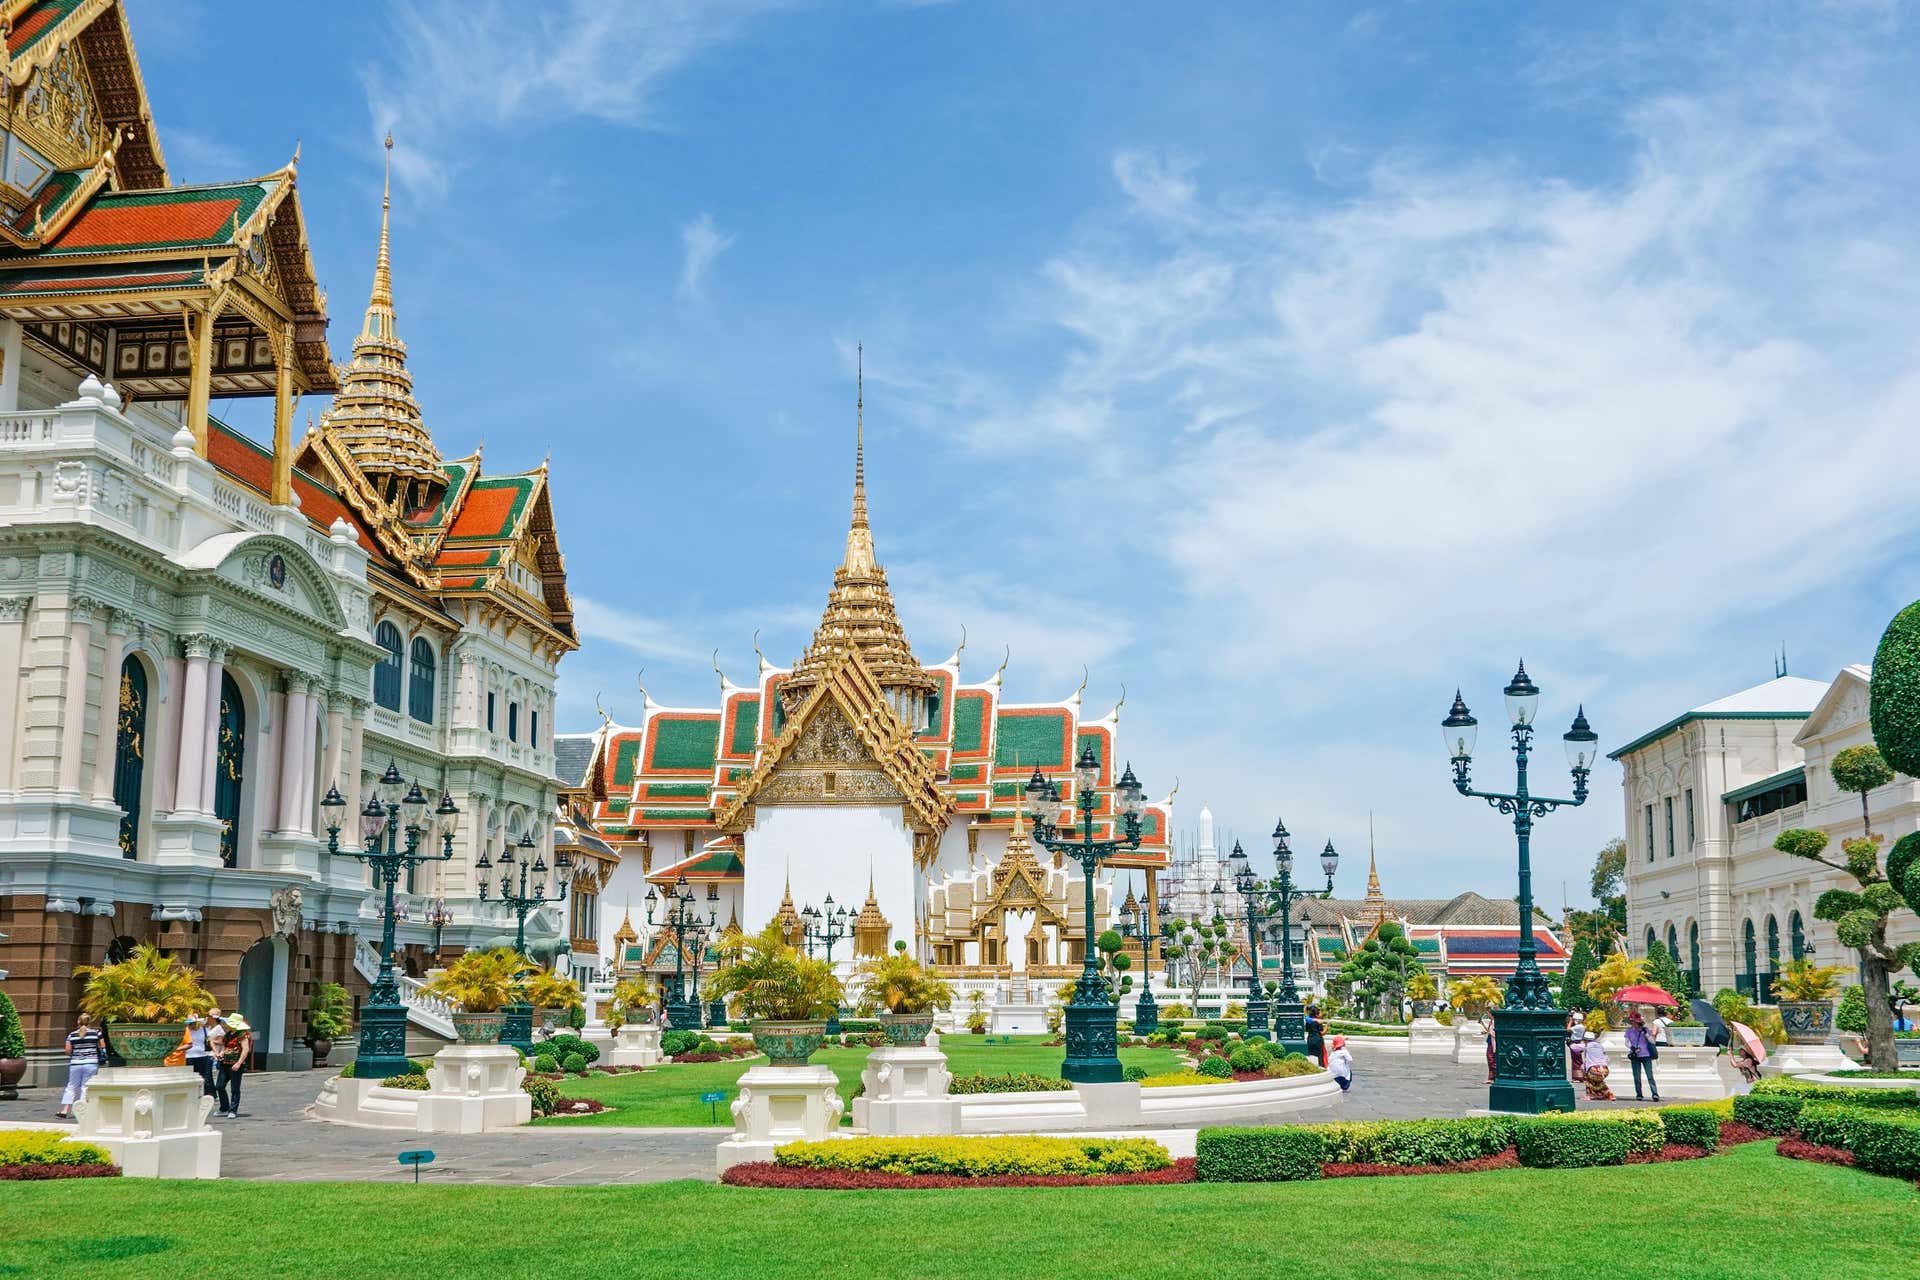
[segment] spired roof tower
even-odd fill
[[[436,506],[447,485],[442,460],[423,419],[406,362],[406,344],[398,338],[392,287],[389,241],[392,134],[385,141],[388,157],[379,242],[370,299],[351,360],[337,370],[340,387],[322,422],[343,445],[380,499],[403,514]]]
[[[856,453],[851,522],[842,563],[835,569],[834,582],[819,628],[781,689],[786,714],[794,715],[827,674],[834,656],[852,650],[883,690],[900,722],[916,733],[928,726],[930,701],[940,684],[915,658],[898,616],[883,567],[877,562],[868,515],[864,476],[863,367],[859,373],[856,407]]]

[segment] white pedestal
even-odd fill
[[[1719,1049],[1702,1046],[1662,1045],[1652,1067],[1661,1097],[1716,1099],[1732,1096],[1731,1082],[1721,1074]],[[1627,1080],[1631,1083],[1631,1064],[1624,1069]]]
[[[865,1094],[853,1100],[853,1125],[877,1136],[923,1136],[959,1133],[958,1101],[948,1093],[950,1077],[944,1054],[932,1047],[886,1045],[871,1051],[861,1076]]]
[[[520,1087],[526,1073],[512,1047],[499,1044],[455,1044],[439,1050],[428,1073],[430,1088],[420,1096],[415,1129],[423,1133],[475,1133],[503,1129],[525,1124],[532,1118],[532,1100]]]
[[[1453,1030],[1432,1018],[1417,1018],[1409,1025],[1408,1052],[1413,1055],[1451,1056],[1455,1051]]]
[[[1045,1034],[1047,1030],[1047,1006],[1043,1004],[997,1004],[992,1008],[989,1024],[989,1034]]]
[[[717,1147],[716,1168],[719,1173],[741,1162],[772,1160],[774,1149],[790,1141],[822,1141],[835,1132],[845,1105],[838,1095],[838,1078],[830,1068],[812,1064],[799,1066],[755,1065],[739,1078],[737,1096],[731,1106],[736,1131]]]
[[[615,1034],[613,1050],[609,1056],[610,1066],[652,1067],[660,1062],[660,1027],[649,1023],[626,1023]]]
[[[128,1177],[199,1179],[219,1178],[222,1135],[204,1123],[215,1101],[204,1094],[201,1079],[191,1068],[102,1068],[89,1084],[86,1100],[78,1106],[75,1138],[104,1147]]]
[[[1835,1044],[1803,1045],[1790,1044],[1774,1048],[1761,1067],[1762,1074],[1770,1076],[1822,1074],[1831,1071],[1851,1068],[1855,1065]]]
[[[1138,1126],[1142,1121],[1142,1087],[1138,1082],[1094,1083],[1075,1083],[1074,1091],[1080,1100],[1086,1116],[1087,1127],[1098,1129],[1111,1127],[1116,1128]]]
[[[1453,1055],[1456,1064],[1485,1066],[1486,1037],[1477,1021],[1456,1022],[1454,1029]]]

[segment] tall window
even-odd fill
[[[1688,958],[1693,981],[1696,987],[1700,986],[1701,978],[1700,939],[1698,922],[1694,922],[1689,924],[1688,937]]]
[[[223,866],[232,867],[237,863],[238,822],[245,763],[245,713],[238,688],[230,674],[222,673],[215,765],[215,786],[214,815],[222,824],[220,850]]]
[[[1680,958],[1677,929],[1670,923],[1667,927],[1665,940],[1668,952],[1677,966]],[[1677,995],[1680,993],[1669,993]]]
[[[486,698],[486,728],[488,732],[494,732],[496,723],[495,716],[496,696],[494,692],[489,691]]]
[[[1802,915],[1797,910],[1791,913],[1789,921],[1789,945],[1791,958],[1796,961],[1804,959],[1806,952],[1806,942]]]
[[[507,732],[510,742],[518,742],[518,721],[519,705],[516,701],[509,704],[507,721],[508,727]]]
[[[1645,940],[1645,949],[1642,955],[1650,955],[1651,952],[1657,940],[1656,932],[1654,928],[1650,926],[1646,929]]]
[[[1654,806],[1650,803],[1645,806],[1645,815],[1646,859],[1649,863],[1655,860],[1654,819]]]
[[[1675,836],[1674,807],[1672,796],[1668,796],[1663,799],[1664,812],[1666,856],[1671,859],[1676,854]]]
[[[1693,788],[1687,788],[1684,794],[1686,829],[1686,846],[1689,852],[1693,850],[1696,839],[1696,820]]]
[[[123,663],[120,682],[113,799],[123,811],[119,832],[119,846],[124,858],[137,859],[148,684],[145,669],[138,659],[128,656]]]
[[[1746,919],[1742,927],[1743,971],[1736,979],[1736,987],[1740,989],[1742,994],[1752,997],[1756,995],[1757,979],[1757,964],[1756,933],[1752,919]]]
[[[424,637],[416,637],[411,646],[408,700],[410,717],[424,723],[432,723],[434,710],[436,665],[435,655],[432,646]]]
[[[1766,922],[1766,945],[1769,970],[1777,972],[1780,966],[1780,933],[1777,917],[1769,915]]]
[[[384,621],[375,629],[375,643],[386,652],[374,668],[374,700],[380,707],[396,711],[400,710],[403,657],[403,642],[399,630],[393,623]]]
[[[537,748],[539,744],[539,710],[530,708],[528,746]]]

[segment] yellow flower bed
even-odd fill
[[[1216,1077],[1204,1075],[1193,1071],[1180,1071],[1148,1076],[1139,1081],[1143,1088],[1184,1086],[1189,1085],[1222,1085],[1235,1083],[1231,1077]]]
[[[873,1171],[916,1175],[939,1174],[972,1177],[1007,1175],[1092,1175],[1145,1172],[1169,1167],[1173,1161],[1162,1144],[1145,1138],[1110,1139],[1012,1136],[1006,1137],[859,1138],[785,1144],[775,1150],[775,1162],[784,1167]]]
[[[89,1165],[110,1163],[110,1155],[105,1149],[96,1145],[65,1142],[62,1132],[35,1130],[0,1130],[0,1165],[20,1164],[49,1165]]]

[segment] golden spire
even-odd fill
[[[1364,918],[1373,920],[1376,925],[1387,920],[1389,913],[1377,870],[1377,859],[1374,847],[1373,820],[1371,812],[1369,818],[1369,870],[1368,885],[1364,901],[1365,905]]]
[[[389,222],[390,214],[392,134],[388,132],[384,144],[386,154],[383,186],[382,215],[374,278],[368,314],[369,324],[374,316],[375,308],[383,305],[390,310],[393,302],[391,285]]]
[[[880,909],[875,891],[873,871],[870,862],[869,890],[866,900],[854,923],[855,954],[859,957],[882,957],[885,953],[892,926]]]

